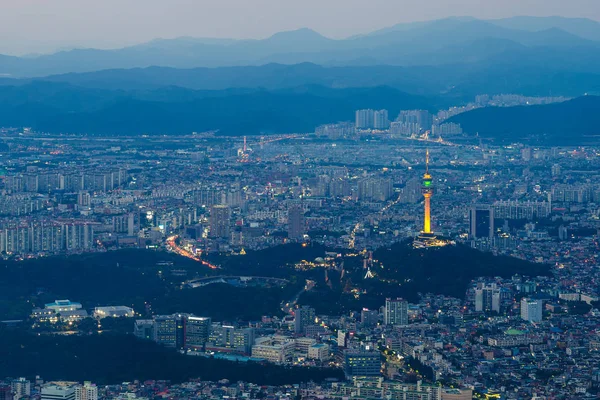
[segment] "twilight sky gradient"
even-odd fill
[[[84,47],[111,48],[144,42],[158,37],[167,38],[182,36],[208,37],[263,38],[279,31],[308,27],[330,37],[339,38],[367,32],[398,23],[468,15],[480,18],[500,18],[518,15],[582,17],[600,20],[600,0],[0,0],[0,54],[20,54],[52,51],[58,48],[79,46]]]

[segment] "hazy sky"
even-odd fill
[[[167,38],[182,36],[208,37],[263,38],[279,31],[308,27],[330,37],[338,38],[371,31],[398,23],[467,15],[484,18],[496,18],[520,15],[586,17],[600,21],[600,0],[0,0],[0,54],[19,54],[48,51],[63,47],[79,46],[109,48],[139,43],[160,37]]]

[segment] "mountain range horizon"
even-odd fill
[[[518,17],[484,21],[471,17],[451,17],[443,19],[397,25],[344,39],[331,39],[307,28],[277,33],[263,40],[245,40],[194,38],[156,39],[146,43],[114,50],[80,49],[33,57],[0,56],[0,101],[4,126],[29,126],[41,131],[100,134],[171,133],[217,130],[225,134],[293,132],[308,132],[320,124],[352,119],[353,111],[363,108],[385,108],[395,113],[402,109],[420,109],[437,110],[470,102],[479,94],[515,94],[527,96],[576,98],[587,95],[600,95],[600,23],[589,19],[554,17]],[[513,132],[511,127],[495,130],[485,124],[495,117],[471,112],[462,121],[470,134],[489,132],[498,137],[520,137],[524,132]],[[597,106],[598,98],[591,96],[579,102],[529,110],[532,114],[517,112],[543,122],[545,112],[575,116],[573,104],[592,108]],[[590,113],[579,127],[589,134],[597,122]],[[241,116],[236,122],[227,119],[229,114]],[[562,128],[574,130],[574,124]]]
[[[364,34],[355,35],[344,39],[331,39],[309,28],[278,32],[265,39],[230,39],[183,37],[168,39],[156,39],[136,45],[112,49],[78,48],[45,54],[22,56],[0,55],[0,77],[36,77],[75,72],[89,72],[108,69],[144,68],[154,66],[181,68],[244,66],[277,63],[290,65],[306,62],[327,66],[366,65],[437,65],[483,61],[498,55],[508,54],[515,58],[519,52],[540,51],[551,48],[571,52],[581,50],[591,54],[600,48],[600,22],[583,18],[545,17],[519,17],[491,20],[483,20],[470,17],[451,17],[437,20],[399,24]]]
[[[473,21],[478,20],[498,24],[502,26],[506,26],[519,20],[524,18],[534,20],[562,20],[576,22],[595,23],[600,24],[600,20],[587,17],[563,17],[558,15],[538,16],[527,15],[511,17],[501,18],[484,19],[466,15],[456,15],[443,18],[427,19],[411,22],[402,22],[389,26],[383,26],[375,30],[354,33],[354,34],[336,37],[321,33],[318,29],[306,26],[276,31],[271,34],[260,37],[237,37],[233,36],[177,35],[169,37],[158,36],[129,45],[125,44],[109,46],[79,45],[74,45],[65,44],[54,49],[49,49],[43,52],[35,52],[20,54],[14,54],[10,52],[0,52],[2,55],[9,55],[17,57],[34,57],[53,54],[60,52],[76,50],[116,50],[164,41],[177,40],[188,40],[206,42],[217,44],[229,44],[238,41],[256,41],[265,40],[281,34],[296,32],[311,32],[330,40],[339,41],[358,38],[384,32],[390,30],[407,28],[415,26],[449,20],[464,21]]]

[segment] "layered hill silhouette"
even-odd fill
[[[176,86],[134,90],[111,90],[88,88],[55,82],[35,81],[18,85],[0,85],[0,126],[29,127],[40,132],[97,135],[188,134],[195,132],[216,131],[224,135],[245,135],[279,133],[311,133],[317,125],[354,119],[354,110],[365,108],[388,109],[392,118],[401,110],[424,109],[435,111],[453,104],[457,97],[449,96],[444,98],[413,95],[387,86],[336,89],[318,85],[304,85],[281,89],[244,88],[217,90],[193,90]],[[548,144],[590,142],[598,139],[600,123],[600,96],[583,96],[570,101],[543,106],[495,107],[479,109],[456,116],[449,121],[460,123],[467,134],[500,140],[517,141],[533,139]]]
[[[578,144],[596,142],[600,139],[600,96],[584,96],[567,102],[535,106],[503,107],[494,107],[478,109],[453,117],[452,122],[460,123],[466,132],[473,135],[505,141],[513,141],[534,140],[546,144]]]
[[[373,66],[324,66],[308,63],[290,65],[272,64],[257,66],[182,69],[162,67],[108,70],[84,73],[73,73],[44,77],[44,81],[66,83],[87,88],[125,90],[149,90],[167,86],[175,86],[198,90],[222,90],[232,88],[264,88],[270,90],[290,88],[305,85],[318,85],[335,88],[389,86],[405,92],[421,95],[451,98],[455,104],[463,100],[469,101],[479,94],[517,93],[534,96],[562,95],[572,97],[580,96],[586,93],[600,93],[600,56],[593,54],[575,54],[583,50],[574,49],[568,50],[571,54],[565,59],[561,59],[563,53],[555,53],[550,49],[540,49],[534,54],[527,48],[513,54],[512,58],[498,59],[492,62],[472,63],[468,67],[458,64],[428,67],[383,65]],[[562,65],[579,58],[599,58],[598,62],[591,60],[589,65],[596,63],[598,73],[581,71]],[[0,79],[0,85],[21,85],[32,81],[28,80]],[[484,49],[488,47],[488,40],[481,39],[480,46]]]
[[[402,24],[367,34],[340,40],[327,38],[309,29],[278,33],[268,38],[260,40],[209,39],[183,38],[155,40],[142,44],[114,50],[79,49],[32,57],[0,56],[0,74],[16,77],[41,76],[71,72],[87,72],[105,69],[165,66],[180,68],[236,66],[247,65],[261,65],[274,62],[288,64],[310,62],[325,65],[445,65],[457,63],[464,65],[480,62],[492,63],[494,58],[512,57],[514,53],[528,49],[535,52],[540,48],[550,48],[557,54],[577,47],[581,52],[581,58],[585,54],[594,54],[600,47],[600,24],[591,20],[559,18],[528,18],[486,21],[464,17],[409,24]],[[589,71],[597,66],[591,66],[582,59],[576,59],[577,68]]]
[[[368,108],[388,109],[393,116],[403,109],[435,109],[434,103],[426,98],[409,94],[387,87],[333,89],[321,86],[307,86],[271,91],[260,89],[247,90],[199,91],[175,87],[168,87],[152,90],[131,91],[88,89],[60,83],[34,82],[18,86],[0,86],[0,125],[5,126],[31,127],[41,132],[101,135],[187,134],[194,132],[217,131],[221,134],[242,135],[280,133],[297,133],[312,132],[317,125],[344,120],[353,120],[355,109]]]

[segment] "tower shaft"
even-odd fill
[[[431,232],[431,216],[430,203],[430,199],[431,195],[429,194],[425,194],[424,197],[424,224],[423,233],[428,234],[432,233]]]

